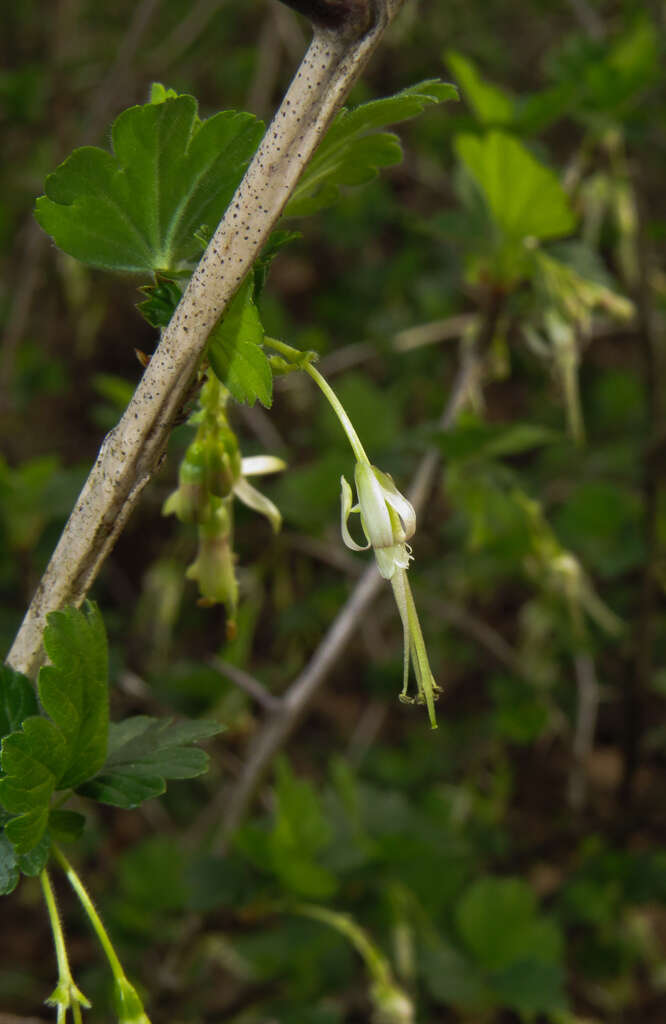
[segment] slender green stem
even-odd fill
[[[312,360],[316,355],[312,353],[305,353],[285,343],[271,337],[265,337],[264,342],[282,355],[290,362],[299,367],[315,381],[335,412],[343,428],[358,462],[371,463],[356,432],[347,414],[332,388],[321,374],[313,365]]]
[[[52,848],[55,857],[65,873],[67,878],[78,897],[87,915],[107,957],[113,973],[116,977],[125,977],[124,971],[109,937],[98,913],[91,899],[78,874],[58,846],[54,844]]]
[[[370,939],[368,935],[349,915],[332,911],[325,907],[313,904],[298,904],[290,908],[291,912],[314,919],[326,924],[345,936],[355,948],[363,960],[373,980],[377,983],[387,985],[391,983],[391,972],[387,959],[374,943]]]
[[[44,868],[39,875],[53,936],[58,968],[58,982],[54,993],[46,1002],[57,1005],[57,1024],[65,1024],[67,1015],[67,1009],[71,1009],[75,1024],[82,1024],[81,1006],[89,1007],[90,1003],[74,983],[69,963],[64,935],[55,897],[48,873]]]
[[[264,343],[284,357],[296,367],[303,368],[304,364],[317,357],[314,352],[306,353],[280,340],[269,336],[264,336]]]
[[[59,983],[64,982],[68,984],[72,983],[72,977],[68,959],[64,934],[52,886],[47,872],[44,868],[39,876],[51,926],[56,954],[59,978]]]
[[[114,996],[119,1024],[151,1024],[145,1011],[142,1002],[134,987],[127,978],[107,932],[81,879],[60,848],[54,844],[52,848],[53,854],[65,873],[67,878],[78,897],[89,919],[109,962],[114,979]]]
[[[355,454],[357,461],[370,465],[370,461],[356,432],[347,414],[335,393],[325,379],[309,361],[302,367],[317,384],[336,414]]]

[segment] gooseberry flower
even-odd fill
[[[345,477],[341,476],[341,529],[344,543],[355,552],[372,547],[381,576],[391,583],[403,627],[404,652],[403,661],[403,687],[399,698],[404,702],[426,704],[432,729],[437,728],[435,702],[441,690],[435,681],[431,670],[419,621],[406,572],[412,557],[408,541],[415,533],[416,518],[413,506],[400,492],[390,476],[371,464],[360,439],[337,395],[312,363],[312,354],[303,354],[276,340],[264,339],[293,365],[297,365],[309,375],[321,390],[338,418],[356,458],[355,481],[358,502],[354,506],[352,489]],[[358,544],[349,533],[348,522],[352,512],[359,514],[366,544]],[[410,663],[413,668],[417,685],[417,694],[412,698],[408,692]]]
[[[355,480],[358,503],[353,505],[352,489],[345,477],[341,476],[341,530],[344,543],[352,550],[359,551],[372,547],[381,575],[391,583],[403,628],[404,651],[403,662],[403,687],[400,698],[405,703],[426,703],[432,728],[437,728],[434,703],[440,690],[432,674],[418,617],[407,575],[408,564],[412,557],[408,541],[414,534],[416,522],[413,506],[398,490],[391,477],[364,460],[358,460],[355,469]],[[349,517],[352,512],[359,514],[366,541],[364,545],[358,544],[351,536],[348,526]],[[417,695],[413,699],[408,693],[410,663],[413,668],[417,684]]]

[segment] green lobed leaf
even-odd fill
[[[184,779],[196,777],[207,770],[209,758],[206,752],[190,744],[209,738],[223,730],[223,725],[210,721],[173,722],[168,719],[160,720],[146,716],[136,716],[110,726],[108,754],[105,764],[97,776],[78,788],[78,792],[101,802],[129,809],[137,806],[145,800],[158,796],[166,790],[166,779]]]
[[[44,635],[44,646],[52,664],[42,667],[39,674],[38,688],[41,704],[64,737],[68,758],[65,770],[57,780],[59,789],[74,787],[96,774],[106,759],[109,720],[107,640],[102,619],[97,607],[89,603],[84,613],[74,607],[50,613]]]
[[[49,821],[50,803],[54,790],[70,788],[94,774],[105,761],[108,729],[107,650],[104,628],[99,611],[89,603],[85,612],[72,608],[49,614],[43,642],[52,664],[40,669],[38,689],[42,707],[49,716],[31,715],[23,719],[21,727],[5,736],[2,742],[1,761],[3,777],[0,781],[0,803],[12,817],[5,823],[5,832],[18,854],[29,855],[44,838]],[[24,685],[20,684],[21,701],[12,707],[35,707],[27,697]]]
[[[38,875],[46,865],[50,856],[51,846],[51,839],[50,832],[46,831],[37,844],[28,853],[18,856],[17,861],[18,866],[21,873],[30,877],[34,877]]]
[[[253,281],[248,278],[233,300],[223,318],[211,332],[208,344],[208,358],[215,374],[238,402],[253,405],[257,399],[268,409],[272,403],[272,371],[267,357],[261,347],[264,337],[264,330],[252,293]]]
[[[485,970],[500,972],[523,960],[532,960],[547,964],[559,964],[562,952],[562,936],[555,923],[539,915],[535,895],[528,884],[519,879],[495,878],[488,876],[472,884],[463,895],[456,910],[458,928],[468,950]]]
[[[35,716],[24,720],[21,730],[11,733],[3,739],[1,760],[4,776],[0,781],[0,803],[14,816],[5,824],[5,832],[19,854],[27,854],[41,841],[48,824],[50,799],[67,764],[67,747],[62,735],[55,725],[45,718]]]
[[[462,134],[455,139],[456,152],[482,192],[497,227],[510,239],[519,242],[529,238],[544,240],[568,235],[575,227],[575,217],[566,194],[554,172],[538,161],[522,143],[508,134],[498,131],[491,131],[482,136]]]
[[[27,677],[6,665],[0,665],[0,739],[19,728],[25,718],[37,714],[38,708],[34,688]]]
[[[199,254],[202,244],[194,237],[203,224],[214,229],[221,218],[263,133],[263,125],[250,114],[224,110],[203,122],[197,117],[197,101],[190,95],[175,96],[164,88],[153,92],[154,102],[129,108],[119,115],[112,127],[113,153],[89,145],[76,150],[45,181],[45,195],[37,199],[35,215],[39,223],[61,249],[86,263],[111,270],[138,273],[173,270]]]
[[[398,164],[402,158],[402,147],[396,135],[380,131],[387,126],[415,118],[429,106],[457,98],[456,86],[434,79],[421,82],[409,87],[393,96],[365,103],[351,110],[343,109],[338,115],[303,174],[285,210],[285,215],[292,217],[308,215],[335,202],[341,186],[358,185],[373,179],[381,168]]]

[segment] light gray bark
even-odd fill
[[[338,30],[317,27],[300,67],[245,176],[192,277],[188,287],[167,328],[124,415],[105,440],[16,637],[7,660],[15,669],[34,676],[43,659],[42,634],[48,612],[82,602],[149,480],[160,465],[174,420],[183,404],[211,329],[218,322],[274,227],[303,170],[352,85],[405,0],[364,0],[368,20],[346,19]]]

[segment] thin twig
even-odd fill
[[[217,657],[212,657],[210,661],[211,666],[222,675],[225,676],[262,706],[265,710],[274,711],[280,708],[282,702],[281,698],[270,693],[260,681],[242,669]]]
[[[397,332],[391,339],[390,346],[393,351],[405,353],[420,347],[458,338],[472,328],[478,319],[477,314],[458,314],[448,318],[417,325]],[[317,364],[322,373],[329,377],[361,364],[380,355],[380,350],[371,341],[362,341],[343,346],[323,357]],[[280,381],[281,388],[285,389],[300,382],[300,378],[295,375],[288,375]]]
[[[200,262],[120,422],[105,438],[97,459],[41,581],[7,659],[15,669],[34,676],[43,658],[42,634],[49,611],[82,602],[146,486],[163,459],[168,438],[195,376],[209,333],[222,316],[275,226],[304,168],[338,108],[405,0],[377,0],[365,11],[372,24],[359,35],[359,21],[346,20],[337,31],[318,29],[282,104]]]

